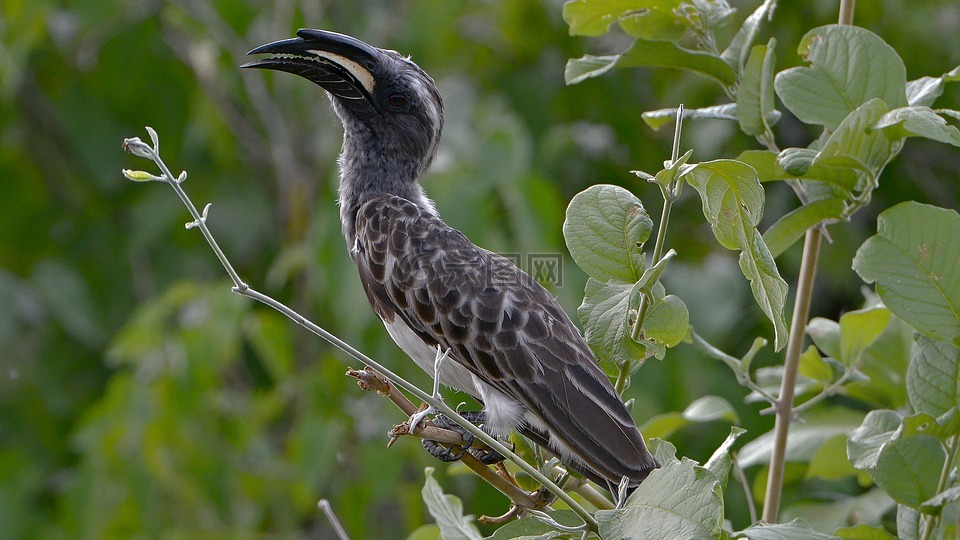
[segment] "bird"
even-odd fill
[[[625,477],[632,490],[660,465],[647,449],[641,432],[580,332],[550,292],[506,258],[473,244],[462,232],[444,223],[420,182],[437,153],[444,122],[443,99],[433,79],[408,57],[338,32],[301,28],[295,38],[279,40],[252,49],[248,55],[268,55],[241,66],[296,74],[324,88],[343,127],[344,141],[338,161],[340,172],[338,199],[343,236],[371,307],[397,345],[438,382],[472,396],[483,405],[483,429],[503,438],[515,429],[557,456],[565,465],[613,492]]]

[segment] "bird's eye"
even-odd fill
[[[399,92],[395,92],[388,95],[387,100],[388,105],[394,109],[401,109],[407,105],[408,101],[405,95]]]

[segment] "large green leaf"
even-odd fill
[[[741,75],[741,80],[738,88],[736,113],[741,130],[748,135],[758,135],[769,132],[770,128],[767,122],[768,117],[774,111],[774,85],[773,85],[775,57],[774,49],[776,40],[771,38],[767,45],[757,45],[752,48],[746,64]]]
[[[893,142],[874,127],[887,111],[887,106],[879,99],[872,99],[845,117],[824,144],[814,159],[813,164],[836,164],[841,167],[846,166],[867,171],[874,177],[878,176],[883,167],[888,161],[893,151]],[[859,189],[868,187],[860,184]]]
[[[884,445],[880,451],[875,470],[868,471],[874,480],[888,495],[899,503],[917,508],[923,503],[937,494],[937,486],[946,457],[946,453],[940,441],[930,435],[918,435],[913,437],[896,440]]]
[[[880,38],[867,30],[853,26],[830,25],[813,29],[804,36],[797,51],[812,65],[788,69],[777,75],[775,82],[776,91],[786,107],[804,122],[824,126],[831,130],[835,130],[846,116],[861,105],[874,98],[880,98],[889,108],[906,106],[906,71],[902,61],[895,51]]]
[[[631,298],[634,294],[634,285],[613,282],[603,283],[593,278],[589,278],[585,288],[583,304],[578,308],[578,314],[584,326],[585,337],[607,373],[612,374],[616,373],[617,365],[627,361],[643,360],[646,356],[646,347],[631,338],[631,328],[628,317],[631,304]]]
[[[711,471],[684,457],[682,461],[668,462],[651,474],[628,499],[620,510],[601,510],[596,513],[600,536],[605,539],[618,540],[628,538],[715,538],[719,536],[723,520],[723,500],[717,477]]]
[[[788,287],[780,275],[770,252],[756,228],[763,213],[764,193],[754,169],[743,163],[730,160],[719,160],[700,164],[686,172],[684,177],[701,195],[703,211],[719,243],[729,249],[741,250],[739,261],[742,272],[750,282],[755,300],[774,325],[774,337],[775,349],[779,350],[786,343],[787,329],[783,313]]]
[[[853,262],[853,269],[868,283],[876,282],[877,291],[886,306],[895,314],[926,336],[960,345],[960,273],[956,264],[960,257],[960,216],[954,211],[914,202],[903,202],[881,213],[878,219],[878,234],[868,239],[859,249]]]
[[[613,280],[631,284],[637,281],[644,271],[643,244],[649,238],[653,224],[639,199],[624,188],[611,185],[594,185],[576,195],[569,204],[563,226],[563,233],[568,248],[574,260],[589,276],[602,282]]]
[[[737,80],[736,72],[715,54],[687,49],[666,41],[649,41],[637,38],[628,50],[619,55],[600,56],[586,55],[582,58],[569,60],[564,73],[566,84],[570,85],[579,83],[587,79],[601,75],[615,67],[665,67],[689,70],[710,77],[725,87],[733,86]]]
[[[908,368],[906,384],[908,396],[915,410],[938,416],[960,405],[960,349],[952,345],[919,335],[916,339],[918,346]]]
[[[422,492],[422,496],[427,509],[441,530],[441,536],[446,540],[481,540],[484,538],[472,522],[472,518],[463,515],[462,503],[458,497],[444,493],[439,485],[433,477],[433,468],[427,467],[425,471],[426,480]]]

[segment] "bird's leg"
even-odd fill
[[[437,344],[437,351],[434,363],[434,382],[432,395],[436,400],[442,400],[439,390],[440,378],[440,373],[443,361],[447,359],[450,352],[449,348],[445,351]],[[418,426],[427,416],[436,412],[436,409],[432,406],[430,406],[410,416],[409,423],[409,428],[411,433],[416,432]]]

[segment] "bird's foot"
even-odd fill
[[[491,448],[473,448],[474,435],[460,425],[444,415],[438,414],[432,421],[439,427],[453,431],[461,435],[465,442],[463,446],[455,445],[447,448],[434,441],[424,439],[422,443],[425,449],[433,456],[443,461],[455,461],[461,459],[464,452],[468,452],[481,462],[487,465],[491,465],[501,462],[506,458]],[[492,436],[483,426],[485,415],[484,411],[461,412],[460,414],[465,420],[476,425]]]

